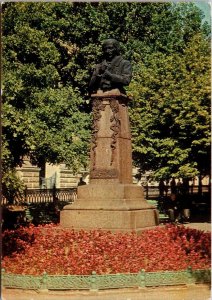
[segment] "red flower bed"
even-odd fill
[[[103,232],[99,230],[89,231],[79,231],[60,229],[55,225],[36,226],[22,227],[16,230],[3,232],[3,257],[2,266],[7,273],[24,274],[31,274],[36,275],[41,274],[45,271],[49,274],[90,274],[95,271],[99,274],[122,273],[135,273],[143,269],[147,271],[176,270],[183,270],[190,266],[194,269],[205,269],[210,268],[210,233],[205,232],[180,226],[168,225],[164,227],[157,227],[151,230],[145,230],[142,234],[138,236],[134,233],[123,234],[119,233]]]

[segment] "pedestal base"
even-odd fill
[[[146,228],[152,227],[159,224],[157,210],[152,206],[148,204],[144,198],[143,191],[141,187],[131,184],[91,184],[86,186],[82,186],[78,188],[78,199],[72,204],[65,206],[60,216],[60,225],[65,228],[72,228],[78,230],[82,229],[87,230],[95,229],[108,230],[115,232],[130,232],[132,231],[139,232]]]

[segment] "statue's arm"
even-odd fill
[[[100,66],[101,65],[96,65],[96,66],[93,71],[93,73],[91,79],[89,83],[89,89],[92,90],[94,89],[99,85],[102,75],[99,74]]]
[[[130,83],[132,76],[132,67],[130,62],[128,61],[124,61],[121,70],[121,74],[111,74],[111,82],[118,83],[120,83],[124,85],[128,85]]]

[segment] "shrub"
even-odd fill
[[[9,204],[19,203],[24,201],[24,191],[25,187],[23,182],[17,174],[17,171],[14,169],[7,169],[7,171],[3,172],[2,181],[2,190],[3,196],[7,199]]]

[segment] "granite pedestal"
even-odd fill
[[[93,124],[90,160],[90,183],[87,185],[79,186],[77,192],[78,196],[76,201],[72,204],[65,206],[60,216],[60,223],[62,227],[87,230],[96,229],[125,232],[134,231],[139,232],[145,228],[154,226],[158,224],[158,214],[156,209],[152,206],[148,204],[144,197],[143,188],[132,183],[132,158],[131,137],[127,105],[129,98],[116,90],[108,92],[100,92],[92,96],[93,114]]]

